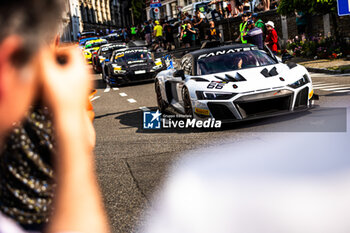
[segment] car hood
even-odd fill
[[[297,65],[291,68],[285,64],[281,63],[267,66],[253,68],[243,69],[235,71],[219,73],[207,75],[187,77],[188,83],[190,85],[195,85],[195,89],[209,91],[209,90],[233,92],[242,93],[242,92],[257,91],[267,89],[284,87],[297,81],[303,77],[303,75],[308,74],[307,70],[303,66]],[[213,88],[208,88],[208,85],[212,82],[218,82],[225,83],[221,89]],[[235,79],[240,79],[245,81],[235,81]]]

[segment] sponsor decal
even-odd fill
[[[314,90],[311,90],[311,92],[309,94],[309,98],[310,100],[313,96],[314,92]]]
[[[210,114],[209,110],[205,109],[197,108],[195,108],[195,113],[202,115],[204,115],[209,116]]]
[[[145,60],[137,60],[135,61],[129,61],[128,64],[141,63],[143,63],[147,61]]]
[[[214,118],[209,118],[205,120],[198,120],[189,116],[185,115],[162,115],[158,110],[155,112],[143,112],[143,129],[174,129],[197,128],[221,128],[222,122],[218,120],[212,119]],[[202,112],[209,115],[209,111],[202,109],[197,110]]]
[[[102,49],[100,50],[105,52],[106,51],[113,50],[117,48],[125,48],[126,46],[121,44],[119,45],[113,45],[107,46],[100,48]]]
[[[239,48],[224,50],[220,50],[206,54],[203,54],[198,57],[198,60],[205,58],[211,57],[213,56],[217,56],[231,53],[235,53],[240,52],[252,50],[258,50],[258,48],[256,47],[248,47],[246,48]]]

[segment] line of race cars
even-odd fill
[[[166,64],[163,58],[154,58],[154,56],[145,45],[144,42],[130,42],[127,44],[123,42],[118,42],[108,43],[108,41],[104,39],[99,39],[95,40],[87,41],[83,50],[84,55],[87,63],[91,64],[95,72],[102,73],[102,80],[112,86],[118,86],[120,85],[154,79],[158,72],[166,68]]]
[[[91,61],[96,72],[102,72],[102,79],[112,86],[147,80],[154,80],[158,108],[163,113],[170,111],[202,120],[214,118],[223,122],[230,122],[254,119],[307,110],[313,106],[313,100],[318,98],[314,94],[311,77],[305,67],[291,62],[283,61],[272,53],[267,47],[263,50],[252,44],[240,44],[218,45],[214,43],[205,45],[200,49],[186,53],[177,61],[178,65],[174,67],[162,57],[154,59],[154,55],[145,46],[129,45],[121,43],[102,44],[98,49],[94,48]]]

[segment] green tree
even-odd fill
[[[339,32],[337,29],[337,0],[281,0],[277,12],[282,15],[289,15],[294,14],[295,11],[301,11],[310,15],[320,14],[324,15],[325,14],[330,14],[331,18],[331,20],[333,23],[333,34],[338,42],[340,38],[339,36]]]
[[[281,1],[278,8],[278,13],[282,15],[288,15],[294,13],[295,10],[300,11],[302,11],[306,13],[315,14],[320,14],[335,13],[337,10],[337,0],[281,0]]]
[[[135,22],[139,22],[143,19],[141,19],[142,15],[142,11],[145,9],[144,5],[144,1],[140,0],[131,0],[131,6],[133,13],[135,21]]]

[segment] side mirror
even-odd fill
[[[284,53],[282,56],[282,63],[286,63],[285,62],[292,59],[294,57],[288,53]]]
[[[173,73],[173,77],[181,77],[183,81],[185,78],[184,70],[177,70]]]

